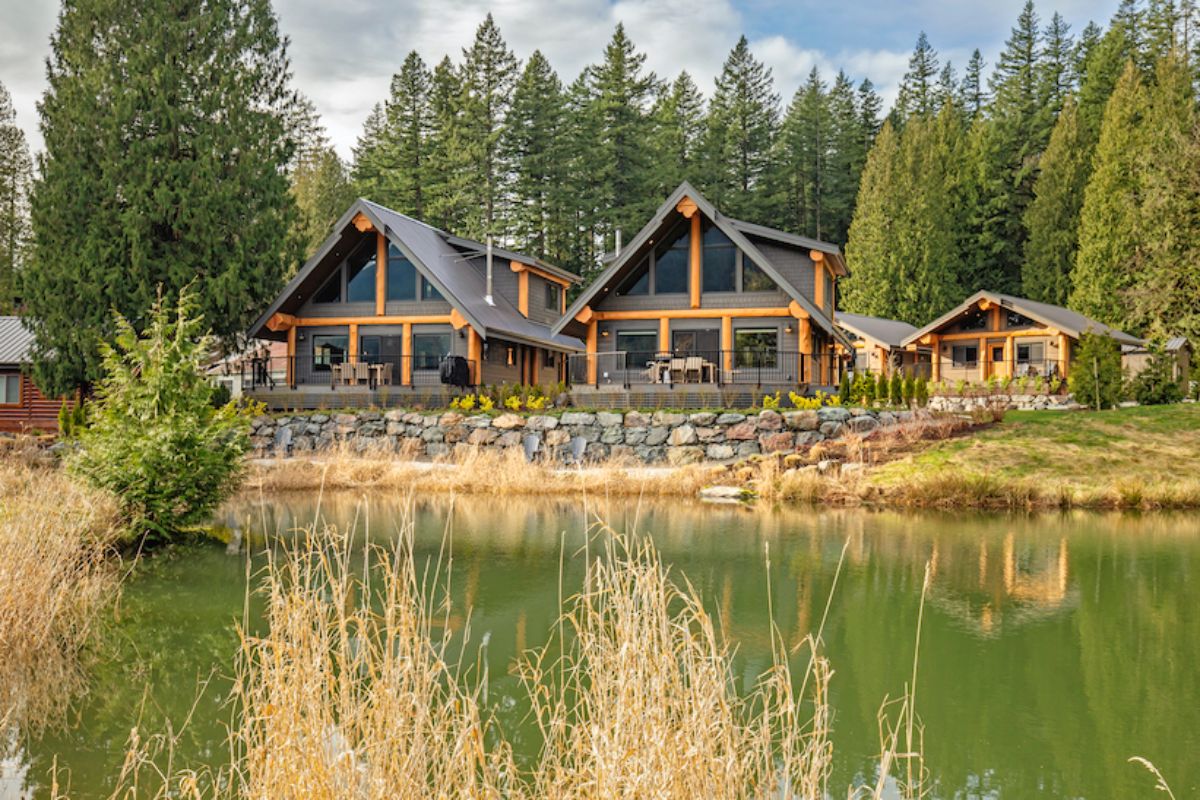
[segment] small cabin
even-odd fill
[[[61,399],[44,396],[28,372],[35,335],[25,325],[21,318],[13,316],[0,316],[0,432],[49,432],[58,430],[58,414],[65,401]]]

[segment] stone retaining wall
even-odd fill
[[[704,461],[725,462],[762,453],[791,452],[852,433],[859,435],[907,421],[924,412],[892,412],[827,406],[819,410],[745,413],[603,412],[564,412],[558,415],[422,413],[399,410],[289,416],[259,416],[253,421],[252,440],[256,455],[263,457],[311,453],[346,445],[360,451],[392,452],[415,458],[445,456],[464,449],[481,448],[490,449],[523,448],[528,455],[552,458],[566,463],[621,458],[648,463],[686,464]]]
[[[1001,407],[1010,410],[1070,410],[1080,408],[1071,394],[995,394],[991,395],[971,396],[936,395],[929,398],[929,410],[943,412],[968,412],[978,409]]]

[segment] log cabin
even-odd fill
[[[851,343],[834,322],[837,281],[849,273],[837,246],[726,216],[685,181],[662,204],[626,248],[616,252],[596,280],[584,290],[552,328],[553,333],[585,340],[585,352],[571,357],[570,377],[576,401],[588,404],[587,392],[648,395],[685,389],[695,402],[714,402],[726,388],[749,387],[763,391],[802,391],[837,384],[843,359],[836,351],[851,352]]]
[[[566,379],[566,354],[583,351],[583,341],[551,329],[564,312],[567,290],[580,280],[577,275],[531,256],[451,234],[367,200],[359,199],[344,213],[331,234],[248,331],[249,338],[287,342],[282,371],[273,364],[254,364],[244,391],[273,407],[302,408],[387,405],[448,392],[448,388],[499,384],[550,385]],[[270,376],[283,373],[282,383]]]
[[[18,432],[57,431],[59,411],[65,401],[61,398],[55,398],[44,396],[27,372],[35,335],[23,323],[21,318],[13,316],[0,316],[0,432]]]

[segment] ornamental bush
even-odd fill
[[[69,458],[68,467],[93,485],[115,496],[130,540],[164,541],[190,527],[203,522],[238,484],[249,439],[249,416],[230,402],[216,409],[211,402],[216,388],[205,378],[203,367],[214,346],[198,314],[192,289],[181,292],[175,309],[168,308],[160,296],[151,308],[144,334],[139,336],[127,319],[117,315],[115,344],[102,346],[103,377],[91,404],[87,427],[79,432],[79,449]]]
[[[1183,397],[1182,390],[1174,375],[1175,359],[1166,351],[1164,343],[1160,340],[1152,340],[1148,345],[1149,358],[1146,367],[1133,379],[1131,388],[1134,399],[1141,405],[1159,405],[1179,402]]]
[[[1115,406],[1121,398],[1123,377],[1119,344],[1113,338],[1089,331],[1081,336],[1077,350],[1073,359],[1068,382],[1076,401],[1097,410]]]

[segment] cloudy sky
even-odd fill
[[[785,102],[815,64],[828,76],[843,68],[855,78],[869,77],[890,104],[918,33],[924,29],[940,54],[962,68],[975,46],[993,63],[1024,0],[742,0],[492,0],[274,0],[282,28],[290,38],[296,86],[314,100],[339,151],[347,158],[370,107],[386,95],[390,77],[408,51],[416,49],[431,65],[449,53],[456,61],[484,15],[491,10],[508,42],[521,59],[540,48],[567,83],[585,66],[598,60],[616,22],[624,22],[637,47],[648,56],[648,67],[669,78],[686,68],[706,92],[738,35],[746,33],[757,56],[771,67]],[[0,0],[0,79],[13,93],[19,120],[35,149],[40,148],[35,105],[44,88],[44,61],[59,8],[56,0]],[[1077,33],[1091,19],[1104,24],[1115,9],[1118,0],[1038,0],[1038,12],[1044,19],[1059,10]]]

